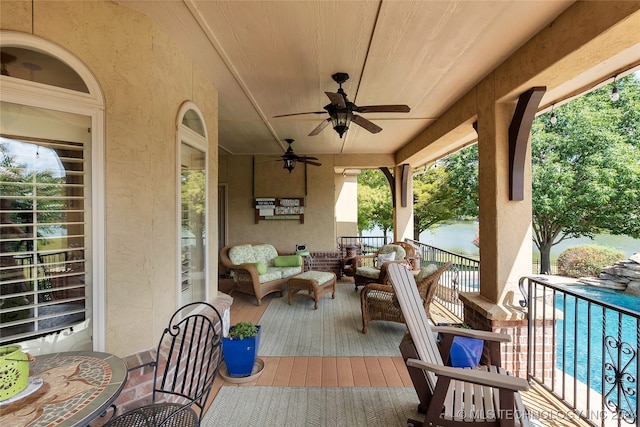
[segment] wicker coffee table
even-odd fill
[[[301,296],[310,299],[314,301],[314,309],[317,309],[319,299],[327,293],[332,292],[332,298],[335,298],[336,275],[332,272],[320,271],[308,271],[288,279],[288,301],[291,306],[293,296]]]

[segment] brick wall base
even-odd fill
[[[521,310],[510,311],[504,307],[489,303],[486,300],[478,303],[482,297],[475,293],[461,293],[460,298],[464,304],[464,321],[470,328],[511,335],[511,342],[501,344],[501,350],[502,366],[516,376],[524,378],[528,378],[528,351],[533,350],[535,355],[533,359],[535,366],[532,366],[538,377],[550,378],[554,365],[552,328],[554,323],[550,320],[536,321],[535,336],[535,349],[529,349],[528,334],[528,312]]]
[[[337,277],[340,277],[341,261],[341,256],[340,252],[336,251],[330,251],[328,252],[311,252],[312,260],[312,269],[314,270],[331,271],[335,273]]]

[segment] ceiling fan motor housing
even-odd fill
[[[346,73],[339,72],[332,75],[332,79],[340,85],[345,82],[349,79],[349,75]]]
[[[347,73],[338,72],[331,76],[334,81],[339,84],[339,89],[335,92],[325,92],[331,103],[322,108],[329,114],[329,118],[322,121],[308,136],[318,135],[330,121],[334,130],[338,133],[341,139],[349,128],[350,123],[353,122],[373,134],[380,132],[382,128],[363,117],[354,113],[361,113],[374,112],[381,113],[385,112],[406,113],[410,112],[410,107],[406,105],[372,105],[359,107],[347,99],[347,95],[342,88],[342,84],[350,78]],[[325,112],[319,111],[312,112],[287,114],[273,117],[279,117],[292,116],[306,114],[322,114]]]

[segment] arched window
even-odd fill
[[[208,300],[208,286],[207,281],[208,265],[207,248],[209,243],[207,239],[208,207],[207,163],[208,149],[208,143],[205,123],[199,110],[193,102],[185,102],[180,109],[178,116],[178,147],[179,157],[178,172],[179,182],[178,186],[180,226],[178,232],[180,245],[179,252],[179,300],[181,304],[197,301]]]
[[[0,41],[1,64],[0,121],[0,285],[1,344],[18,342],[31,353],[36,354],[73,349],[104,350],[104,295],[103,250],[101,245],[104,241],[103,186],[103,171],[100,165],[103,157],[104,101],[96,80],[82,62],[57,45],[28,34],[1,30]]]

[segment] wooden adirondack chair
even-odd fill
[[[493,338],[499,341],[509,340],[507,335],[481,331],[474,331],[457,328],[432,328],[417,289],[413,274],[402,266],[390,264],[388,268],[389,277],[394,288],[411,337],[405,337],[401,346],[415,388],[425,413],[425,422],[409,419],[408,424],[415,426],[457,426],[461,425],[486,426],[529,426],[529,420],[518,391],[528,390],[529,383],[524,379],[508,375],[503,369],[495,365],[483,365],[476,369],[468,369],[445,366],[435,335],[438,332],[476,337],[482,339]],[[499,360],[499,343],[496,343],[489,352],[490,361],[494,363]],[[452,337],[443,341],[443,348],[451,343]]]

